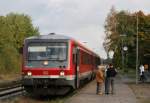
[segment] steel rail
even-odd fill
[[[15,85],[8,87],[4,88],[0,88],[0,100],[10,98],[14,96],[17,96],[22,94],[23,92],[24,94],[24,89],[21,84],[19,85]]]

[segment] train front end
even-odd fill
[[[67,93],[74,85],[73,75],[73,71],[70,69],[69,54],[70,50],[69,49],[69,40],[67,39],[52,38],[52,39],[47,36],[46,35],[43,39],[42,35],[41,37],[35,38],[29,38],[25,40],[23,54],[23,60],[22,77],[23,83],[22,83],[25,89],[28,93],[39,95],[61,95]]]

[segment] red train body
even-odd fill
[[[24,43],[23,54],[23,60],[22,73],[23,83],[22,83],[25,88],[27,92],[37,94],[53,94],[51,95],[58,94],[65,94],[69,90],[73,88],[74,89],[79,88],[80,84],[81,85],[82,81],[88,80],[92,80],[95,76],[95,72],[96,66],[100,63],[100,59],[98,55],[91,51],[86,48],[78,42],[71,38],[65,36],[53,34],[48,34],[50,35],[42,35],[34,37],[28,38],[26,39]]]

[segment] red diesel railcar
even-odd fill
[[[23,82],[22,83],[25,89],[28,93],[34,94],[45,95],[49,94],[53,95],[58,94],[63,94],[67,93],[70,89],[74,89],[79,88],[80,85],[82,81],[87,80],[92,80],[95,76],[95,71],[96,67],[100,62],[100,58],[98,55],[91,51],[86,48],[78,42],[71,38],[64,36],[51,33],[51,34],[47,35],[43,35],[32,37],[25,39],[23,51],[23,59],[22,74],[22,78]]]

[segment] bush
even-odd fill
[[[19,55],[16,49],[13,47],[9,45],[5,46],[1,49],[0,54],[0,69],[2,74],[4,72],[5,73],[18,72],[19,68],[20,70],[20,65],[21,63],[20,62]]]
[[[4,74],[5,73],[7,74],[19,72],[21,69],[20,70],[21,64],[21,56],[19,50],[23,46],[23,42],[25,38],[30,36],[39,35],[39,33],[38,28],[33,27],[31,18],[27,15],[22,14],[10,13],[8,15],[4,16],[0,16],[0,72],[1,70],[0,74]]]

